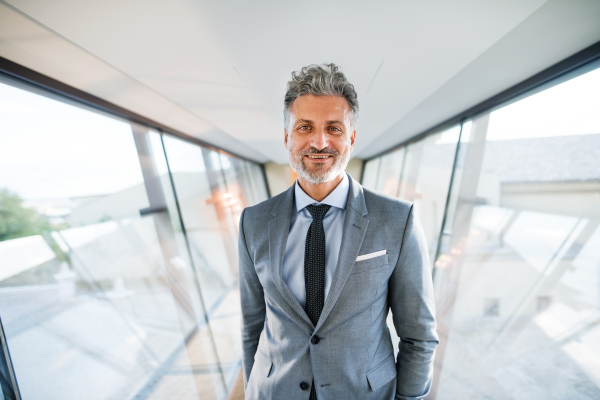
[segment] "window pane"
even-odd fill
[[[395,197],[397,196],[400,183],[400,177],[403,165],[405,152],[405,148],[404,147],[392,152],[381,156],[381,159],[376,183],[375,190],[386,194]]]
[[[172,386],[174,379],[162,379],[176,369],[177,388],[185,399],[198,399],[199,387],[188,357],[185,341],[191,339],[197,325],[197,294],[190,282],[191,271],[177,239],[169,185],[161,184],[162,169],[154,151],[150,132],[137,126],[135,134],[128,123],[7,85],[0,84],[0,246],[0,311],[22,396],[28,399],[97,399],[146,397]]]
[[[246,171],[245,173],[249,182],[252,192],[253,196],[253,200],[251,204],[257,204],[263,201],[268,199],[268,195],[267,190],[265,179],[261,166],[252,162],[246,161],[244,164]]]
[[[239,370],[241,355],[239,291],[237,281],[237,228],[241,211],[246,205],[245,195],[238,181],[241,166],[238,160],[198,146],[194,144],[165,135],[163,138],[194,264],[196,269],[203,302],[205,308],[220,362],[219,366],[225,374],[225,380],[230,386]]]
[[[472,398],[481,399],[531,398],[560,399],[564,398],[595,399],[600,397],[600,323],[600,161],[600,70],[595,70],[477,118],[464,128],[469,140],[461,145],[455,180],[452,190],[452,204],[445,229],[449,233],[442,246],[442,256],[436,262],[435,283],[439,330],[442,343],[436,357],[438,366],[435,390],[438,399]]]
[[[430,259],[433,264],[442,224],[455,155],[461,127],[456,126],[447,130],[430,135],[423,139],[407,146],[398,197],[413,203],[415,212],[423,228],[427,241]]]
[[[379,167],[381,161],[381,157],[377,157],[366,162],[365,165],[361,184],[366,187],[374,190],[376,185]]]
[[[146,157],[144,153],[140,153],[140,158],[146,180],[148,191],[161,191],[151,197],[154,209],[166,209],[171,219],[162,223],[161,245],[165,252],[175,252],[175,256],[170,256],[168,273],[170,280],[187,294],[186,301],[195,317],[195,324],[186,334],[186,341],[180,352],[172,357],[171,365],[166,364],[156,373],[152,383],[137,395],[152,398],[164,396],[171,397],[173,393],[178,393],[183,380],[190,379],[179,375],[183,372],[191,377],[195,383],[197,394],[201,399],[217,399],[225,397],[227,392],[211,330],[207,322],[207,313],[200,297],[199,279],[193,265],[181,222],[178,216],[178,206],[172,188],[171,180],[160,133],[134,126],[134,136],[139,144],[138,149],[146,147],[140,142],[144,136],[150,157]],[[194,394],[188,393],[181,396],[185,398],[196,398]],[[193,367],[203,364],[204,368]]]
[[[235,259],[231,268],[233,285],[230,286],[211,316],[211,325],[216,341],[224,372],[228,378],[228,382],[232,385],[238,374],[242,351],[240,295],[239,290],[237,248],[235,246]],[[234,237],[228,238],[237,245],[239,221],[243,208],[250,205],[246,197],[249,192],[244,173],[243,165],[241,160],[224,154],[220,154],[221,162],[225,178],[227,194],[222,201],[223,210],[227,216],[226,220],[229,225],[227,231],[234,233]]]

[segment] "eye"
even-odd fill
[[[301,130],[305,130],[309,129],[309,126],[305,125],[301,126],[299,126],[298,129]]]
[[[338,127],[330,127],[330,130],[338,132],[342,132],[342,130]]]

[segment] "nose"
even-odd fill
[[[328,139],[327,134],[325,130],[325,128],[319,128],[318,130],[317,128],[311,138],[310,145],[315,148],[319,150],[321,150],[327,147],[328,147]]]

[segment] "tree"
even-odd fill
[[[45,230],[50,228],[49,222],[34,210],[22,206],[23,200],[16,194],[11,192],[7,189],[0,189],[0,241],[40,234]]]

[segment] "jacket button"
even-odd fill
[[[303,381],[303,382],[300,383],[300,388],[305,391],[308,390],[309,386],[309,384]]]
[[[320,342],[320,338],[316,335],[311,338],[311,343],[315,345],[319,343]]]

